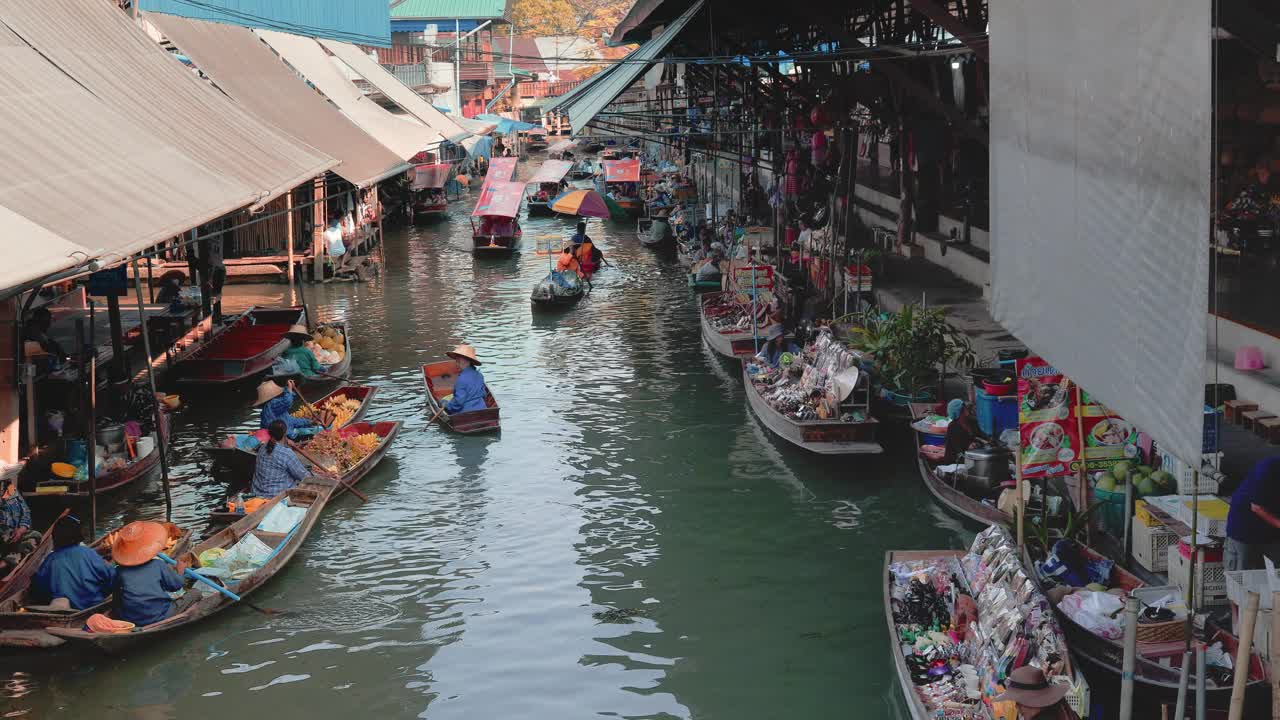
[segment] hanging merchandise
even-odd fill
[[[799,352],[784,352],[781,356],[777,368],[761,361],[748,364],[747,371],[765,401],[781,414],[798,421],[826,420],[838,419],[845,422],[861,422],[867,419],[864,413],[857,410],[841,415],[840,406],[860,381],[859,356],[834,339],[829,328],[822,328],[815,341]]]

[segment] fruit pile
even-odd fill
[[[376,433],[365,433],[344,439],[335,431],[321,431],[306,446],[307,454],[322,463],[329,462],[323,468],[332,472],[345,473],[371,453],[382,441]]]
[[[306,343],[306,347],[311,350],[321,365],[332,365],[342,361],[346,351],[346,343],[344,335],[332,326],[320,326],[312,333],[312,340]]]
[[[1121,462],[1097,476],[1095,488],[1107,492],[1125,492],[1126,483],[1133,482],[1136,496],[1163,495],[1175,493],[1176,481],[1168,471],[1154,469],[1147,465],[1134,464],[1127,462]]]
[[[324,417],[316,418],[310,407],[305,405],[292,413],[294,417],[304,418],[326,423],[335,428],[339,428],[348,424],[359,410],[361,406],[361,401],[354,398],[349,398],[344,394],[338,394],[320,401],[314,408]]]

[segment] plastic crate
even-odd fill
[[[1074,680],[1064,675],[1053,676],[1052,682],[1066,685],[1070,688],[1064,699],[1079,718],[1083,719],[1087,718],[1090,708],[1090,688],[1084,677],[1078,671]]]
[[[1260,597],[1260,609],[1268,609],[1272,608],[1272,594],[1265,569],[1240,571],[1229,571],[1225,573],[1226,593],[1230,601],[1236,605],[1243,606],[1246,602],[1246,594],[1250,591],[1258,593]],[[1276,571],[1275,576],[1280,580],[1280,571]]]
[[[1153,572],[1165,572],[1168,567],[1168,548],[1178,544],[1178,535],[1159,524],[1149,525],[1136,521],[1132,526],[1132,555],[1145,568]]]
[[[1199,605],[1224,605],[1229,602],[1226,593],[1225,570],[1223,563],[1198,563],[1197,575],[1200,581],[1200,589],[1197,595]],[[1186,592],[1190,586],[1190,559],[1182,556],[1176,544],[1167,549],[1169,581]]]
[[[1196,482],[1196,471],[1202,469],[1192,467],[1183,463],[1168,453],[1161,451],[1159,455],[1160,461],[1160,469],[1167,471],[1175,478],[1178,494],[1216,494],[1219,488],[1219,483],[1215,478],[1203,472],[1200,472],[1198,486]],[[1214,465],[1220,461],[1221,453],[1212,452],[1203,454],[1201,460],[1202,468],[1206,465]]]
[[[1003,431],[1018,428],[1018,403],[1016,395],[998,397],[990,395],[980,388],[975,387],[974,391],[976,412],[979,427],[983,433],[992,438],[998,438]]]

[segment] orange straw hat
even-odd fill
[[[311,333],[307,329],[305,325],[299,324],[294,324],[285,333],[285,337],[302,339],[304,342],[312,339]]]
[[[257,397],[254,403],[255,407],[260,406],[283,393],[283,389],[275,382],[269,379],[259,384],[257,388]]]
[[[447,356],[456,359],[460,357],[467,359],[474,365],[478,366],[482,364],[476,357],[476,352],[473,346],[465,344],[460,344],[452,351],[446,353]]]
[[[144,564],[155,558],[167,545],[169,537],[168,529],[163,523],[148,521],[135,521],[125,526],[117,532],[115,541],[112,545],[112,556],[114,561],[121,566],[136,566]]]

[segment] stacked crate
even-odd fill
[[[1199,555],[1196,574],[1199,581],[1199,587],[1196,593],[1198,606],[1223,605],[1228,603],[1225,573],[1221,548],[1200,547],[1198,551]],[[1184,543],[1178,542],[1167,549],[1169,583],[1179,586],[1185,594],[1191,586],[1191,547]]]

